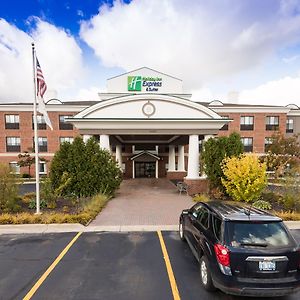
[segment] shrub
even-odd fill
[[[232,133],[229,137],[219,137],[210,139],[204,143],[204,148],[202,153],[202,157],[204,164],[204,170],[209,180],[212,187],[218,187],[223,190],[223,186],[221,180],[224,175],[221,167],[221,163],[224,158],[227,157],[237,156],[243,152],[243,145],[240,139],[240,135],[236,133]]]
[[[259,209],[266,210],[270,210],[272,209],[272,205],[268,202],[263,200],[258,200],[254,202],[252,206]]]
[[[31,201],[36,199],[36,193],[34,192],[29,192],[31,193],[27,193],[23,195],[21,201],[25,204],[29,204]]]
[[[28,207],[30,209],[36,209],[36,199],[33,199],[29,202]],[[43,200],[41,198],[40,203],[40,208],[45,208],[47,207],[47,203]]]
[[[15,182],[15,175],[10,172],[10,169],[8,165],[0,164],[0,212],[14,212],[19,211],[20,207],[19,203],[20,199],[18,196],[18,187],[16,183]]]
[[[45,202],[47,207],[53,209],[57,206],[56,201],[57,203],[57,198],[58,198],[54,190],[53,190],[50,178],[47,178],[43,180],[41,184],[41,202],[43,201]]]
[[[192,200],[195,202],[206,202],[210,200],[208,195],[204,194],[196,194],[193,198]]]
[[[21,178],[31,178],[31,175],[27,173],[23,173],[21,176],[23,177]]]
[[[51,213],[44,213],[40,215],[30,214],[32,213],[26,213],[10,214],[6,213],[0,214],[0,224],[27,224],[42,223],[46,224],[55,223],[80,223],[86,226],[91,220],[95,218],[100,211],[104,208],[109,199],[106,195],[96,195],[84,203],[81,208],[81,212],[77,214]]]
[[[261,194],[267,183],[266,170],[266,166],[264,163],[260,163],[258,159],[255,155],[241,155],[238,157],[229,157],[224,159],[221,166],[225,177],[221,179],[224,186],[228,194],[233,197],[234,200],[239,201],[243,201],[250,202],[258,198]]]
[[[73,144],[65,143],[62,144],[59,151],[55,155],[51,163],[50,176],[53,189],[59,192],[62,196],[74,195],[77,197],[85,197],[95,195],[99,193],[109,195],[113,195],[115,191],[120,185],[122,178],[122,173],[117,163],[112,157],[108,151],[101,149],[95,139],[91,138],[85,145],[81,137],[75,137]]]

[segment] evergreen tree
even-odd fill
[[[203,150],[202,157],[204,164],[204,169],[212,187],[218,187],[224,189],[222,184],[221,179],[224,175],[221,166],[222,160],[227,157],[237,156],[243,152],[243,145],[241,141],[238,133],[233,133],[228,137],[220,137],[212,138],[205,142]]]
[[[50,173],[51,181],[54,189],[59,190],[61,195],[75,195],[78,197],[92,196],[98,193],[102,193],[108,195],[112,195],[119,186],[122,179],[122,173],[118,165],[107,150],[100,149],[99,145],[96,140],[92,138],[85,144],[81,137],[76,137],[72,144],[66,143],[62,144],[60,149],[55,155],[52,161]],[[59,188],[63,185],[63,189]]]

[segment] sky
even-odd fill
[[[98,92],[106,92],[106,79],[140,67],[146,66],[182,79],[185,93],[193,93],[192,101],[211,101],[217,99],[224,102],[255,104],[286,105],[292,103],[300,105],[300,0],[131,0],[126,1],[116,0],[56,0],[0,0],[0,102],[31,102],[33,98],[32,57],[31,43],[35,42],[36,52],[48,86],[45,99],[57,98],[63,101],[74,100],[98,100]]]

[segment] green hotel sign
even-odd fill
[[[162,85],[162,78],[158,77],[151,77],[133,76],[128,76],[128,81],[127,79],[128,85],[128,91],[137,91],[142,92],[140,91],[152,92],[156,92]]]

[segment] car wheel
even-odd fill
[[[184,231],[184,227],[183,220],[184,219],[180,218],[179,225],[179,236],[181,240],[182,241],[186,241]]]
[[[216,289],[214,286],[211,276],[211,274],[207,258],[203,255],[200,260],[199,262],[200,270],[200,279],[203,287],[208,291],[212,292],[216,290]]]

